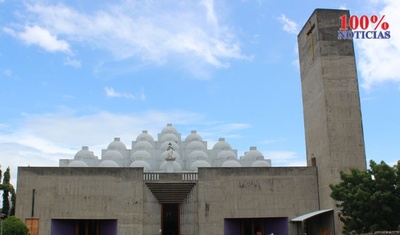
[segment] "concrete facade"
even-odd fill
[[[118,220],[118,234],[124,235],[133,234],[142,234],[143,208],[143,181],[131,180],[134,179],[141,179],[143,175],[142,169],[112,168],[94,168],[32,167],[20,167],[18,170],[18,201],[15,215],[24,220],[31,217],[39,218],[39,234],[55,234],[50,232],[52,220],[61,219],[65,219]],[[32,199],[34,189],[34,201]]]
[[[274,167],[254,146],[242,157],[237,158],[237,152],[223,138],[211,149],[207,149],[207,143],[194,131],[183,141],[180,134],[169,124],[159,133],[157,141],[145,131],[137,137],[128,150],[118,137],[103,151],[100,159],[85,147],[75,155],[74,159],[60,159],[60,167],[19,167],[18,174],[16,215],[23,220],[36,218],[39,222],[39,234],[64,235],[71,234],[118,235],[136,234],[189,235],[217,234],[234,235],[255,234],[258,230],[264,234],[340,234],[340,224],[337,220],[335,203],[330,197],[329,184],[340,182],[339,172],[355,168],[365,169],[366,164],[359,95],[352,40],[338,40],[337,33],[340,26],[339,17],[349,11],[316,9],[298,35],[307,157],[307,167]]]
[[[294,224],[289,223],[290,219],[298,216],[318,209],[317,186],[317,181],[315,173],[316,168],[300,167],[292,167],[290,168],[248,168],[240,169],[236,168],[218,169],[202,169],[199,171],[198,192],[199,234],[226,234],[223,229],[224,219],[245,218],[286,218],[289,228],[290,234],[296,234]],[[263,234],[281,234],[277,231],[274,231],[266,229]]]
[[[200,168],[197,174],[191,173],[192,179],[185,179],[182,173],[147,173],[153,176],[146,179],[142,168],[81,168],[59,167],[20,167],[18,179],[18,196],[17,215],[22,219],[30,218],[32,210],[32,193],[35,189],[34,206],[34,217],[39,218],[39,234],[51,234],[52,220],[63,220],[87,219],[96,220],[116,220],[118,235],[139,234],[158,234],[161,227],[161,205],[147,185],[155,182],[163,184],[194,182],[195,185],[180,204],[180,234],[224,234],[224,220],[251,218],[284,218],[287,225],[287,231],[291,234],[296,234],[296,228],[290,219],[318,209],[316,168],[312,167],[240,168]],[[275,231],[265,228],[264,234],[280,234]]]

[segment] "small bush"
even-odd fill
[[[3,222],[3,235],[29,235],[29,231],[27,227],[21,220],[14,216],[8,216]]]

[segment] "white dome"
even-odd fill
[[[164,128],[163,129],[161,133],[162,134],[169,134],[167,133],[172,134],[178,134],[177,130],[171,125],[173,124],[166,124],[168,125]]]
[[[192,130],[191,133],[192,134],[190,134],[185,138],[185,142],[188,143],[192,142],[193,141],[203,141],[202,137],[198,134],[197,133],[195,130]]]
[[[132,160],[136,160],[139,159],[139,158],[143,160],[150,159],[152,158],[150,153],[148,151],[144,150],[138,150],[134,152],[131,157]]]
[[[82,149],[76,153],[74,158],[75,160],[90,159],[97,159],[97,157],[92,153],[94,152],[89,151],[89,150],[88,146],[82,146]]]
[[[125,151],[126,149],[126,148],[125,144],[120,141],[120,138],[116,137],[115,137],[113,142],[112,142],[108,145],[107,149],[114,149],[120,151]]]
[[[221,166],[222,167],[241,167],[241,165],[238,161],[234,160],[228,160],[224,162]]]
[[[204,142],[197,141],[193,141],[191,142],[187,145],[186,149],[190,151],[197,150],[206,150],[206,148],[204,144],[202,143]]]
[[[181,171],[182,169],[179,163],[175,161],[173,161],[174,167],[174,171]],[[166,161],[165,161],[161,164],[160,169],[162,171],[167,171],[167,166],[168,162]]]
[[[150,142],[146,141],[139,141],[137,142],[136,142],[132,149],[133,150],[148,150],[153,149],[153,146]]]
[[[254,162],[250,165],[253,167],[269,167],[272,165],[268,164],[270,163],[264,160],[258,160]]]
[[[69,167],[88,167],[88,166],[84,161],[80,160],[74,160],[70,162],[68,166]]]
[[[200,160],[204,160],[208,159],[208,157],[207,153],[206,153],[202,150],[195,150],[193,151],[188,155],[188,159],[193,160],[199,159]]]
[[[213,146],[213,150],[230,150],[232,149],[230,144],[225,141],[225,138],[220,138],[218,142]]]
[[[144,172],[150,172],[151,170],[151,169],[150,165],[146,162],[142,160],[138,160],[133,162],[130,164],[130,167],[140,167],[144,168]]]
[[[201,167],[211,167],[211,166],[207,161],[203,160],[198,160],[194,162],[193,162],[190,167],[190,170],[193,171],[198,171],[198,168]]]
[[[166,160],[165,159],[168,155],[169,151],[165,151],[160,155],[160,159],[162,160]],[[178,153],[175,151],[173,151],[173,158],[174,156],[177,160],[181,159],[179,153]]]
[[[178,144],[177,143],[172,141],[171,142],[166,141],[168,142],[164,142],[161,146],[160,149],[164,151],[168,149],[169,145],[169,143],[171,143],[171,145],[174,150],[178,150],[180,148]]]
[[[222,150],[219,154],[218,152],[217,159],[223,159],[227,160],[230,157],[234,157],[236,160],[236,154],[231,150]]]
[[[249,160],[254,161],[259,160],[263,160],[264,158],[263,154],[259,151],[258,151],[256,147],[250,147],[250,151],[246,152],[244,156],[241,158],[244,160]]]
[[[167,142],[178,142],[179,139],[178,138],[176,135],[169,133],[167,134],[162,135],[160,142],[162,143]]]
[[[111,160],[104,160],[97,166],[100,167],[119,167],[119,166],[115,161]]]
[[[102,157],[103,160],[121,160],[123,159],[123,155],[117,150],[114,149],[110,149],[106,151]]]
[[[154,140],[153,138],[150,134],[149,135],[147,130],[143,130],[141,134],[137,137],[136,141],[147,141],[151,143],[152,145],[154,142]]]

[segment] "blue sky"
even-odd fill
[[[10,165],[14,180],[18,165],[57,166],[59,158],[71,158],[85,144],[98,155],[117,136],[129,147],[142,130],[147,130],[154,138],[168,122],[173,124],[184,137],[195,129],[211,146],[223,136],[241,155],[255,145],[274,166],[305,165],[305,147],[300,80],[297,49],[297,34],[315,8],[334,8],[349,9],[353,15],[386,15],[385,21],[390,24],[391,40],[354,40],[356,52],[367,158],[394,164],[400,157],[399,137],[400,59],[400,1],[394,0],[317,1],[219,0],[180,1],[176,0],[154,1],[99,1],[0,0],[0,162],[3,170]]]

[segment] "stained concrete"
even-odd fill
[[[75,168],[53,167],[20,167],[18,173],[18,202],[16,210],[17,216],[23,220],[31,217],[32,190],[35,189],[35,210],[34,217],[39,218],[40,224],[40,234],[50,234],[51,219],[116,219],[118,224],[118,234],[158,234],[161,225],[160,204],[146,185],[146,182],[171,183],[179,183],[196,182],[195,186],[180,205],[181,215],[181,235],[206,234],[224,234],[224,218],[263,218],[286,217],[290,219],[309,212],[318,209],[317,185],[316,168],[312,167],[240,168],[199,168],[199,172],[195,178],[184,177],[182,173],[169,174],[161,173],[157,177],[144,179],[142,168]],[[292,234],[296,231],[292,228]]]
[[[320,209],[335,208],[336,203],[330,197],[331,192],[329,185],[340,181],[340,171],[349,172],[351,168],[366,169],[366,161],[358,82],[355,60],[353,40],[338,40],[338,32],[340,25],[339,17],[343,15],[350,15],[348,10],[336,10],[316,9],[304,26],[298,36],[298,42],[302,90],[307,159],[308,165],[316,164],[318,170]],[[338,220],[336,224],[340,224]]]

